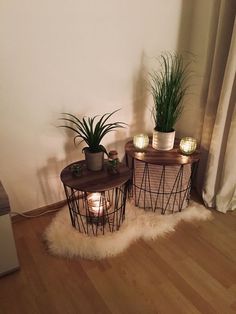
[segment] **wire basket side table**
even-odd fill
[[[179,142],[177,139],[173,149],[169,151],[158,151],[152,148],[151,144],[142,152],[136,150],[131,140],[125,145],[126,159],[126,163],[132,171],[132,183],[131,194],[135,201],[135,205],[146,210],[154,211],[159,210],[162,214],[178,212],[188,206],[193,179],[195,176],[200,158],[200,153],[196,152],[192,155],[186,156],[181,153],[179,149]]]
[[[104,164],[104,168],[100,171],[90,171],[86,169],[85,162],[84,160],[71,164],[64,168],[61,173],[61,180],[64,186],[65,193],[69,210],[72,226],[82,233],[94,236],[103,235],[107,232],[113,232],[118,231],[125,218],[125,211],[128,187],[131,174],[129,168],[122,164],[119,165],[119,173],[113,174],[109,173],[107,163]],[[80,167],[81,170],[79,174],[75,175],[72,170],[76,167]]]

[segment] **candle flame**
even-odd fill
[[[109,208],[110,207],[110,203],[101,193],[97,192],[93,193],[91,193],[87,198],[89,211],[93,213],[94,215],[99,216],[103,215],[104,210]]]

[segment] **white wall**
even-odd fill
[[[94,115],[112,111],[118,108],[123,108],[114,118],[128,123],[131,127],[108,136],[104,143],[109,149],[116,148],[122,156],[125,140],[138,131],[151,131],[153,126],[150,120],[149,108],[152,102],[144,86],[144,79],[155,62],[155,58],[164,50],[171,51],[180,49],[184,41],[179,32],[188,37],[190,30],[188,23],[195,1],[167,0],[102,0],[96,1],[86,0],[40,0],[1,0],[0,7],[0,141],[1,146],[0,161],[0,177],[8,193],[13,210],[22,211],[30,210],[56,202],[64,198],[63,192],[59,176],[61,169],[70,162],[81,158],[81,147],[75,148],[71,137],[67,136],[65,131],[56,127],[60,113],[65,111],[82,115]],[[201,79],[204,72],[208,33],[201,29],[203,37],[197,39],[203,46],[200,57],[201,67],[199,68]],[[199,15],[203,14],[203,25],[209,23],[211,0],[206,6],[203,0],[198,2]],[[195,37],[198,29],[194,29]],[[203,5],[204,11],[200,12]]]

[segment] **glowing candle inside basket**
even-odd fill
[[[196,150],[197,146],[197,144],[196,139],[195,139],[191,137],[184,137],[186,138],[182,138],[180,142],[180,149],[183,154],[190,155]]]
[[[95,216],[102,216],[104,212],[104,210],[109,208],[110,207],[110,203],[101,193],[97,192],[95,193],[91,193],[87,198],[89,211]]]
[[[135,147],[136,148],[140,150],[144,150],[146,147],[147,149],[147,147],[149,143],[149,139],[148,135],[144,134],[138,134],[136,135],[135,135],[133,139],[133,143]]]

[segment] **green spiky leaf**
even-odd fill
[[[185,86],[185,82],[187,77],[188,69],[188,65],[185,66],[184,64],[182,55],[166,53],[166,54],[161,55],[159,60],[160,66],[160,71],[153,71],[150,75],[150,87],[153,98],[154,104],[152,114],[154,120],[155,126],[155,130],[163,132],[168,132],[172,131],[176,122],[180,116],[182,112],[183,108],[183,99],[186,93],[187,87]]]
[[[97,116],[91,117],[87,117],[79,118],[72,114],[66,112],[61,114],[64,116],[58,119],[62,120],[66,124],[58,126],[60,127],[67,128],[75,133],[74,140],[75,145],[78,140],[80,145],[84,141],[88,146],[89,152],[95,152],[104,151],[107,155],[107,152],[104,146],[100,144],[102,140],[106,134],[119,128],[124,128],[127,124],[123,122],[119,122],[107,123],[108,119],[119,110],[119,109],[110,113],[106,113],[101,116],[96,123]]]

